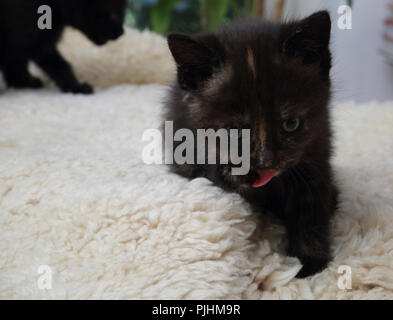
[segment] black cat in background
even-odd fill
[[[93,88],[89,84],[79,82],[76,78],[70,65],[61,55],[56,47],[65,26],[71,26],[78,29],[97,45],[102,45],[111,40],[117,39],[123,32],[123,23],[126,4],[125,0],[14,0],[0,0],[0,68],[3,72],[6,83],[9,87],[22,88],[39,88],[43,85],[40,79],[33,77],[28,71],[28,61],[34,61],[51,78],[62,91],[67,92],[88,94],[93,92]],[[52,29],[39,29],[38,22],[40,15],[37,9],[43,5],[50,6],[52,17]]]

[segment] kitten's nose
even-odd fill
[[[262,163],[263,166],[266,167],[272,167],[274,162],[274,154],[269,150],[270,149],[264,148],[261,153]]]

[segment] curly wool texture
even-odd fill
[[[148,143],[141,140],[144,129],[158,128],[166,87],[157,85],[138,86],[121,84],[119,73],[143,66],[130,66],[127,58],[112,68],[104,68],[106,55],[97,54],[97,62],[84,69],[86,79],[102,78],[103,87],[114,85],[91,96],[77,96],[61,93],[56,89],[6,91],[0,95],[0,298],[79,299],[109,298],[148,299],[393,299],[393,137],[393,103],[341,104],[333,108],[335,130],[337,139],[334,166],[341,191],[341,206],[333,222],[333,248],[335,257],[328,269],[309,279],[294,279],[300,267],[298,260],[284,256],[285,236],[283,228],[266,217],[259,216],[237,195],[224,192],[205,179],[186,180],[170,173],[165,166],[143,164],[141,157],[143,148]],[[352,290],[339,290],[337,269],[341,264],[352,267]],[[38,267],[46,264],[52,271],[52,290],[40,290]],[[139,34],[140,42],[146,41],[149,54],[156,52],[168,57],[164,40],[151,43],[146,34]],[[120,41],[112,43],[115,52],[133,55],[132,47],[123,47]],[[71,54],[79,55],[80,46],[68,47]],[[166,68],[173,68],[173,63],[170,59]],[[75,35],[75,42],[81,41],[80,35]],[[145,60],[144,65],[150,65],[151,61]],[[127,81],[133,81],[134,72]],[[139,33],[133,31],[136,40]]]
[[[155,83],[167,85],[173,80],[175,73],[175,65],[164,38],[150,31],[146,30],[142,32],[125,27],[125,32],[123,36],[114,41],[109,41],[105,46],[96,46],[81,33],[78,31],[69,27],[65,31],[58,47],[65,59],[70,62],[78,79],[82,82],[87,82],[95,87],[102,88],[106,88],[118,84],[134,83],[135,84],[144,84]],[[37,67],[33,66],[32,69],[33,73],[41,77],[48,84],[48,78],[40,72]]]

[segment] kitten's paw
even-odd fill
[[[303,264],[303,266],[296,276],[296,278],[305,278],[309,276],[311,276],[318,273],[322,271],[327,267],[329,260],[328,258],[324,258],[308,257],[306,258],[300,259]]]
[[[92,86],[87,83],[81,83],[71,92],[76,93],[86,94],[90,94],[94,93],[94,90]]]
[[[68,88],[63,88],[61,89],[65,92],[70,92],[76,94],[92,94],[94,91],[93,87],[91,86],[87,83],[78,83],[73,86]]]

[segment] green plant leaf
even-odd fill
[[[202,8],[202,25],[205,30],[210,30],[214,29],[218,27],[225,22],[226,17],[229,7],[231,0],[200,0]]]
[[[254,0],[245,0],[245,7],[246,13],[250,16],[252,16],[254,13]]]
[[[151,9],[150,14],[150,21],[152,29],[156,32],[160,34],[165,34],[168,30],[170,26],[171,20],[171,15],[174,7],[179,0],[159,0],[157,4]]]

